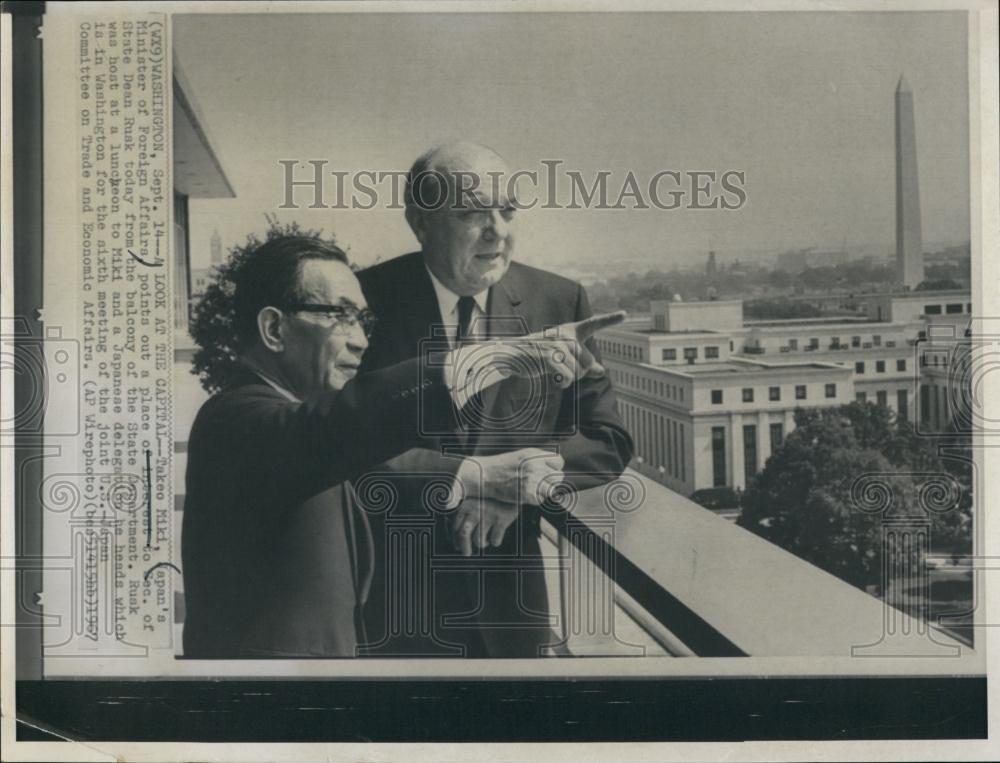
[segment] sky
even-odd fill
[[[658,171],[743,171],[746,202],[737,210],[530,210],[519,213],[516,258],[554,269],[651,259],[667,268],[703,260],[708,249],[729,255],[806,247],[893,250],[895,233],[894,92],[901,73],[913,89],[925,250],[969,239],[967,33],[963,13],[686,13],[263,14],[174,16],[174,49],[204,120],[205,129],[237,194],[235,199],[191,201],[192,266],[207,265],[210,235],[217,229],[226,248],[266,229],[265,212],[331,233],[361,266],[417,248],[399,209],[347,210],[284,210],[283,160],[326,160],[328,170],[403,172],[428,147],[457,138],[493,146],[515,169],[544,170],[541,160],[557,160],[589,179],[607,169],[613,199],[630,170],[643,186]]]

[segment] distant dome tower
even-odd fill
[[[896,260],[898,279],[906,290],[914,290],[924,279],[924,271],[915,133],[915,124],[912,91],[905,78],[901,75],[895,94],[896,204]]]
[[[210,241],[211,263],[213,265],[222,265],[222,245],[221,238],[217,230],[214,230]]]

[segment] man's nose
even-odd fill
[[[368,339],[361,325],[356,323],[352,328],[348,339],[348,347],[350,351],[359,355],[365,351],[369,345]]]
[[[498,209],[491,209],[487,226],[484,232],[486,235],[501,238],[506,236],[509,224],[503,215],[503,211]]]

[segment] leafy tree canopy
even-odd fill
[[[966,549],[969,539],[971,502],[955,496],[954,506],[947,491],[929,492],[928,484],[955,485],[930,440],[919,435],[908,422],[896,420],[887,407],[858,402],[831,409],[800,409],[795,415],[796,429],[791,432],[744,494],[740,525],[847,581],[862,587],[880,581],[883,546],[882,528],[888,515],[930,521],[931,543],[935,549]]]
[[[224,388],[236,372],[238,355],[234,305],[235,277],[247,257],[262,244],[277,237],[294,235],[319,238],[328,244],[335,244],[333,237],[324,237],[321,230],[303,230],[297,222],[281,223],[274,217],[267,217],[268,227],[263,241],[252,232],[244,242],[230,248],[228,260],[215,268],[205,292],[193,309],[190,332],[198,348],[193,359],[192,373],[197,375],[203,388],[211,394]]]
[[[915,287],[915,291],[957,290],[962,288],[961,284],[951,278],[940,278],[942,279],[925,280]]]

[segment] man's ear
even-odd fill
[[[264,307],[259,312],[257,318],[258,333],[262,343],[267,350],[274,352],[282,352],[284,348],[283,335],[281,322],[282,312],[272,307]]]
[[[413,207],[407,207],[405,210],[405,217],[418,242],[423,245],[425,243],[426,229],[424,217],[422,211]]]

